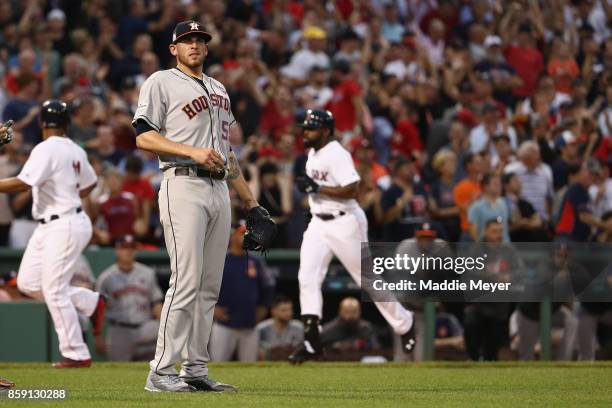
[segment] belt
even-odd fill
[[[210,178],[218,180],[224,180],[226,176],[226,171],[211,171],[207,170],[197,167],[174,167],[174,172],[175,176],[189,176],[194,175],[201,178]]]
[[[346,214],[345,212],[341,211],[337,214],[323,213],[316,214],[314,215],[324,221],[327,221],[332,220],[336,218],[338,218]]]
[[[111,319],[109,321],[109,325],[114,326],[122,327],[126,328],[130,328],[134,329],[139,328],[142,324],[129,323],[121,322]]]
[[[45,224],[58,219],[61,217],[60,215],[53,214],[55,215],[51,215],[48,220],[45,220],[44,218],[36,220],[38,222],[42,224]],[[76,215],[77,214],[83,211],[81,207],[77,207],[75,211]],[[61,216],[71,214],[71,212],[68,213]]]

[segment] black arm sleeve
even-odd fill
[[[136,127],[137,135],[139,135],[143,133],[148,131],[155,130],[154,128],[149,125],[146,121],[142,120],[138,120],[136,124]]]

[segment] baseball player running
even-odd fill
[[[305,232],[300,252],[300,265],[298,273],[302,319],[304,324],[304,343],[289,358],[290,362],[298,364],[308,360],[321,358],[322,350],[319,328],[323,304],[321,286],[333,255],[337,257],[357,283],[361,283],[361,242],[367,242],[367,222],[366,217],[356,200],[360,178],[355,168],[350,153],[343,148],[339,142],[333,139],[335,122],[331,112],[324,110],[306,110],[306,116],[300,126],[304,128],[304,144],[309,150],[305,175],[296,178],[297,187],[301,191],[309,194],[309,206],[313,217]],[[415,346],[415,332],[413,322],[413,313],[406,310],[397,302],[375,302],[376,306],[395,332],[401,336],[403,350],[407,353],[412,352]]]
[[[92,234],[92,227],[89,217],[81,210],[81,198],[87,196],[97,183],[97,176],[89,163],[85,151],[64,135],[69,121],[67,105],[59,100],[50,100],[43,103],[40,116],[43,140],[34,148],[20,173],[15,177],[0,180],[0,192],[11,192],[22,191],[32,188],[33,192],[32,216],[39,224],[29,241],[22,259],[17,278],[18,289],[24,294],[45,301],[54,323],[63,360],[54,364],[54,368],[69,368],[90,367],[91,357],[87,346],[83,339],[77,313],[92,317],[94,335],[102,330],[104,318],[105,298],[98,293],[85,288],[70,285],[80,254],[89,242]]]
[[[273,224],[266,210],[259,206],[242,176],[236,157],[231,149],[228,138],[230,126],[235,122],[227,92],[221,83],[203,73],[203,64],[211,37],[198,22],[188,21],[177,24],[169,48],[177,63],[176,68],[156,72],[143,83],[133,123],[137,130],[137,144],[140,148],[157,154],[164,174],[159,194],[160,219],[163,226],[166,244],[171,263],[171,276],[161,315],[155,358],[150,363],[150,370],[145,386],[145,390],[178,392],[201,391],[236,392],[233,386],[216,382],[208,377],[208,347],[214,311],[220,288],[231,223],[228,181],[249,209],[250,229],[248,218],[244,245],[246,249],[264,249],[270,234],[259,226]],[[179,362],[183,364],[179,374],[174,365]]]

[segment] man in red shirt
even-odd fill
[[[505,50],[505,54],[508,64],[514,68],[516,72],[523,82],[522,86],[514,89],[513,93],[520,97],[529,97],[537,87],[537,83],[540,76],[545,67],[542,54],[535,45],[535,39],[534,39],[531,26],[527,23],[522,25],[518,28],[518,32],[516,45],[508,45]]]
[[[143,165],[142,160],[136,156],[130,156],[126,159],[125,174],[122,190],[123,192],[132,193],[137,203],[138,216],[145,225],[139,225],[136,229],[143,229],[147,232],[153,206],[153,202],[156,197],[156,194],[150,182],[141,176]]]
[[[133,194],[122,191],[123,178],[116,168],[112,168],[106,171],[105,176],[106,182],[109,188],[109,193],[101,196],[98,202],[93,206],[94,236],[98,243],[105,245],[111,245],[118,239],[126,235],[142,235],[145,231],[142,230],[142,221],[139,223],[137,203]],[[101,216],[106,226],[105,228],[101,228],[96,221],[99,215]]]
[[[361,87],[357,81],[353,78],[351,71],[351,66],[349,62],[345,60],[339,60],[334,65],[333,76],[336,84],[333,96],[328,106],[328,108],[336,119],[336,129],[344,136],[341,138],[350,140],[354,136],[356,128],[360,125],[364,106],[364,101]]]
[[[424,150],[419,131],[414,123],[418,122],[418,118],[415,107],[398,96],[393,98],[391,108],[393,116],[395,120],[395,126],[393,138],[391,140],[391,148],[393,153],[406,157],[416,157],[421,164]]]

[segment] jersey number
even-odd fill
[[[229,130],[229,122],[226,121],[222,121],[221,132],[223,141],[224,140],[228,140]]]

